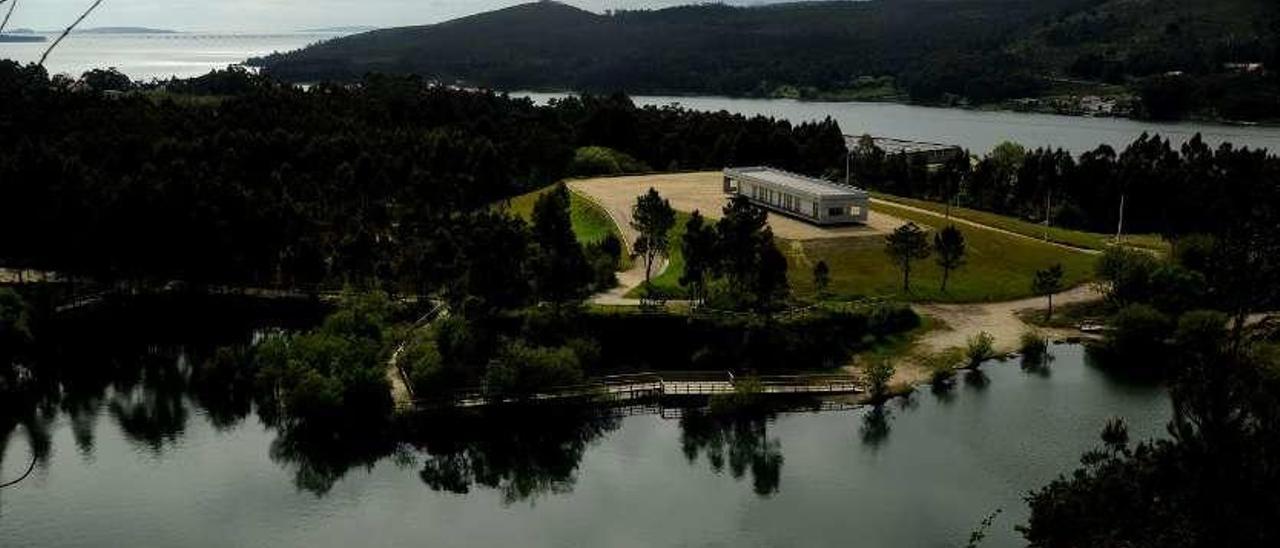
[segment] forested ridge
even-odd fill
[[[815,2],[736,7],[715,4],[597,14],[551,2],[533,3],[433,25],[378,30],[252,61],[276,76],[295,81],[354,79],[368,72],[415,73],[449,83],[504,89],[543,88],[601,92],[709,94],[743,96],[850,97],[903,98],[932,103],[995,103],[1017,98],[1127,90],[1139,97],[1135,114],[1168,119],[1191,114],[1242,120],[1275,118],[1278,12],[1269,0],[1200,1],[1196,0],[875,0],[859,2]],[[1258,71],[1241,65],[1262,64]]]
[[[48,77],[41,68],[0,62],[0,266],[49,270],[104,280],[241,284],[293,287],[363,285],[425,293],[456,277],[467,256],[479,256],[529,238],[517,221],[488,212],[490,204],[557,181],[570,171],[576,147],[589,145],[612,147],[660,169],[714,169],[733,164],[773,164],[816,175],[842,165],[843,141],[834,121],[806,124],[670,108],[637,108],[624,96],[571,98],[546,107],[496,94],[453,90],[411,78],[372,77],[354,85],[323,85],[303,90],[233,70],[171,85],[166,93],[114,91],[128,82],[92,73],[78,82]]]

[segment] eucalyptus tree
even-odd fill
[[[903,273],[903,289],[904,293],[910,293],[910,278],[912,265],[914,261],[926,259],[931,255],[931,249],[924,230],[914,223],[910,222],[901,226],[892,233],[886,236],[885,243],[885,251]]]
[[[1053,295],[1063,289],[1064,270],[1062,264],[1059,263],[1045,269],[1037,271],[1034,276],[1032,283],[1032,290],[1037,295],[1046,296],[1048,300],[1048,306],[1046,316],[1046,321],[1052,320],[1053,310]]]
[[[651,279],[653,267],[659,257],[668,256],[669,240],[669,233],[676,220],[675,212],[669,201],[661,197],[657,190],[651,187],[647,193],[638,197],[632,209],[632,217],[631,226],[638,234],[634,247],[636,252],[642,256],[645,268],[645,287],[651,290]]]

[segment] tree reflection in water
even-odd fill
[[[862,423],[859,430],[860,440],[871,449],[876,449],[886,441],[891,431],[892,412],[884,405],[876,405],[866,411],[862,418]]]
[[[535,499],[541,495],[570,492],[576,482],[576,472],[585,452],[595,441],[618,427],[620,420],[604,411],[580,407],[559,407],[543,409],[499,409],[482,414],[444,416],[420,419],[410,426],[409,438],[423,460],[418,477],[433,490],[467,494],[475,486],[498,490],[506,504]]]
[[[727,464],[731,475],[736,479],[740,479],[750,470],[755,493],[761,496],[769,496],[778,492],[780,485],[780,475],[783,459],[780,442],[768,437],[768,425],[773,419],[773,414],[753,410],[741,412],[714,412],[707,410],[692,409],[686,410],[680,421],[682,451],[691,464],[696,462],[700,455],[704,455],[713,471],[720,474]]]
[[[234,430],[253,413],[277,434],[268,451],[272,461],[291,471],[295,488],[322,497],[353,469],[368,469],[386,460],[417,469],[424,484],[434,490],[461,493],[480,487],[498,490],[507,504],[572,489],[582,456],[594,440],[617,428],[619,420],[587,409],[508,410],[491,413],[412,418],[343,428],[281,420],[273,406],[259,404],[262,388],[256,384],[257,369],[249,349],[255,333],[270,326],[294,327],[319,318],[310,305],[295,318],[291,312],[263,314],[257,309],[228,311],[184,304],[175,306],[109,309],[81,317],[59,318],[46,324],[27,367],[11,356],[0,364],[4,383],[0,385],[0,458],[23,431],[39,465],[45,466],[53,448],[49,432],[58,416],[65,417],[78,449],[87,456],[94,452],[95,432],[102,417],[110,418],[127,440],[159,455],[183,438],[194,416],[205,417],[216,430]]]

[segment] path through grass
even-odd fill
[[[953,207],[950,214],[954,217],[1039,239],[1046,237],[1046,230],[1043,225],[985,211],[966,208]],[[1080,248],[1102,250],[1112,244],[1115,235],[1088,232],[1056,227],[1048,227],[1047,234],[1049,241]],[[940,203],[885,194],[872,192],[874,198],[898,203],[942,214],[946,211],[945,205]],[[1140,234],[1125,236],[1124,243],[1127,245],[1167,253],[1169,249],[1168,243],[1162,240],[1158,235]]]

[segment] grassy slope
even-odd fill
[[[993,231],[961,226],[968,245],[968,264],[952,274],[947,293],[940,291],[941,270],[931,258],[913,263],[912,293],[902,294],[902,275],[884,253],[883,238],[843,239],[792,243],[788,253],[792,287],[799,295],[813,293],[811,270],[818,260],[825,260],[831,268],[832,279],[829,291],[835,299],[884,296],[916,301],[959,302],[983,302],[1009,300],[1031,296],[1031,282],[1035,271],[1061,261],[1066,271],[1063,287],[1070,287],[1088,281],[1093,271],[1094,257],[1082,252],[1076,252]],[[874,205],[872,209],[932,228],[939,228],[941,219],[891,206]]]
[[[620,238],[620,233],[607,213],[598,206],[578,194],[570,191],[570,200],[571,220],[575,234],[579,242],[583,244],[598,242],[611,233]],[[551,190],[551,186],[510,199],[507,205],[507,210],[511,215],[531,222],[534,204],[540,196]]]
[[[1037,238],[1044,238],[1045,229],[1043,225],[984,211],[962,208],[952,208],[951,213],[954,217]],[[1088,249],[1102,250],[1109,246],[1114,239],[1114,235],[1086,232],[1050,226],[1047,239],[1061,244]],[[1157,235],[1125,235],[1125,245],[1160,251],[1165,253],[1169,251],[1168,244]],[[901,197],[880,193],[872,193],[875,198],[902,204],[939,213],[945,213],[945,205],[923,200]]]

